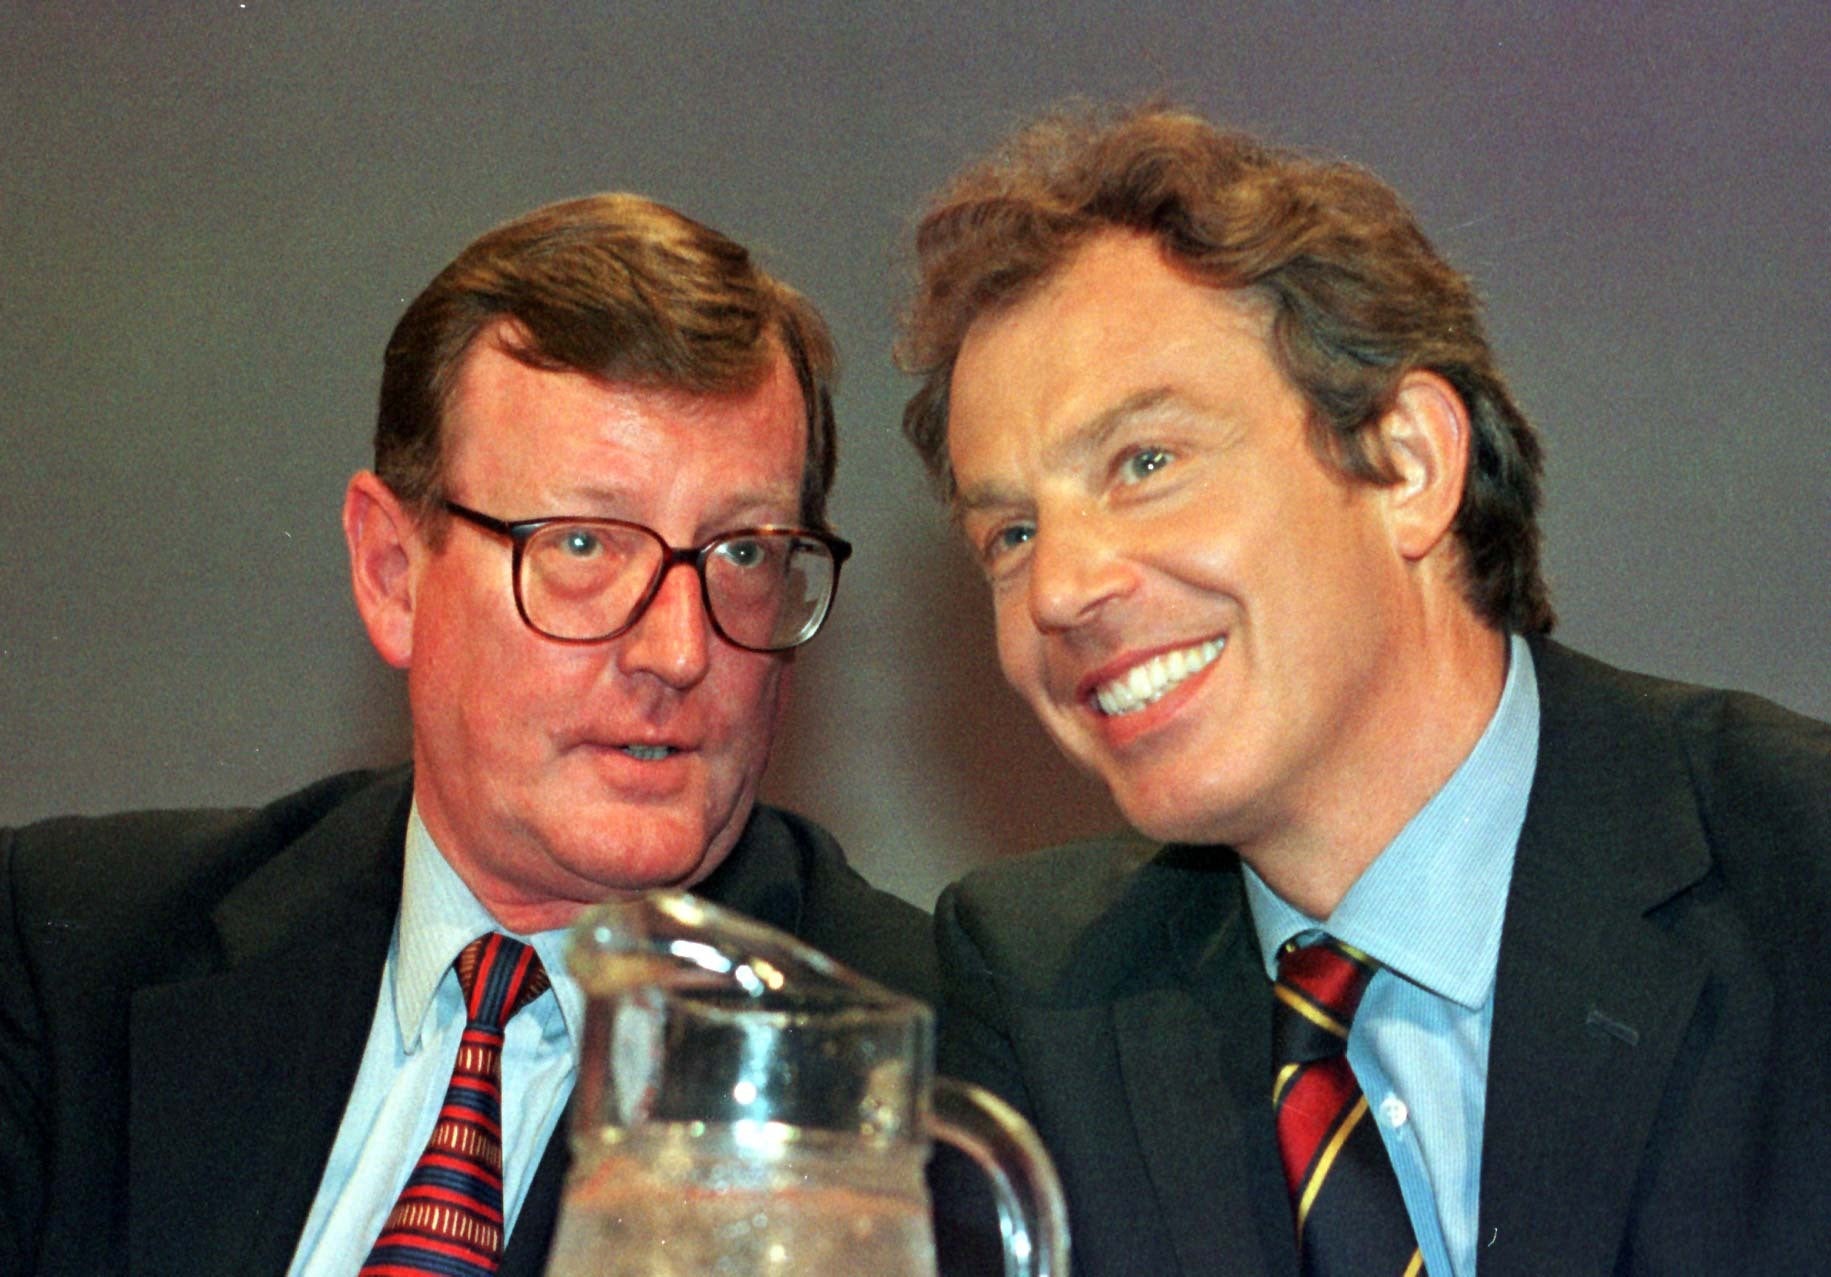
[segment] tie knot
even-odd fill
[[[1276,1017],[1279,1057],[1287,1061],[1309,1059],[1342,1052],[1365,989],[1378,966],[1367,954],[1326,936],[1318,942],[1301,947],[1288,943],[1279,954],[1277,981],[1273,988],[1280,1014]]]
[[[530,946],[494,931],[476,939],[461,951],[454,963],[465,999],[469,1022],[501,1029],[513,1015],[549,988],[549,978],[537,954]]]

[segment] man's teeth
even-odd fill
[[[672,751],[671,747],[660,745],[629,744],[622,747],[622,752],[636,759],[647,761],[658,761],[667,757]]]
[[[1124,675],[1096,689],[1095,699],[1101,711],[1108,715],[1120,715],[1135,711],[1158,700],[1173,687],[1212,663],[1219,655],[1225,643],[1225,639],[1212,639],[1189,647],[1158,655],[1132,668]]]

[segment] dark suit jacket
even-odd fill
[[[1503,927],[1489,1065],[1479,1214],[1481,1275],[1831,1273],[1831,729],[1750,697],[1682,687],[1619,672],[1551,644],[1535,644],[1542,740]],[[944,982],[941,1070],[988,1084],[1030,1114],[1057,1160],[1069,1198],[1077,1277],[1295,1274],[1291,1216],[1277,1161],[1269,1104],[1271,1002],[1234,856],[1224,849],[1102,842],[1066,848],[984,871],[945,893],[937,912]]]
[[[0,834],[0,1274],[273,1274],[285,1271],[309,1210],[361,1059],[398,903],[411,777],[404,771],[337,776],[257,811],[143,813],[97,820],[63,819]],[[701,894],[787,930],[892,987],[933,1000],[933,962],[925,914],[864,884],[826,833],[789,813],[758,807],[730,859],[701,886]],[[538,1274],[550,1240],[567,1154],[563,1123],[539,1167],[505,1255],[504,1274]]]

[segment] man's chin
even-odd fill
[[[596,898],[661,889],[689,889],[709,875],[723,857],[723,848],[714,856],[704,833],[697,828],[656,830],[651,820],[645,830],[639,821],[626,834],[609,834],[602,838],[556,840],[552,856],[558,867]]]
[[[625,801],[575,790],[552,794],[541,810],[536,835],[547,850],[547,858],[561,873],[603,896],[616,892],[689,888],[711,874],[736,845],[752,804],[739,795],[736,801],[711,802],[703,789],[690,795],[691,800],[653,803]]]
[[[689,890],[709,875],[711,869],[703,855],[648,855],[639,860],[632,860],[626,856],[611,858],[595,856],[587,852],[570,858],[564,866],[585,885],[585,893],[595,899],[630,895],[652,890]]]

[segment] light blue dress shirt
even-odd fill
[[[1506,897],[1537,755],[1539,706],[1531,653],[1517,635],[1510,640],[1508,673],[1497,709],[1469,757],[1350,888],[1326,923],[1311,919],[1277,897],[1249,867],[1245,874],[1248,901],[1268,978],[1275,978],[1277,953],[1286,941],[1323,931],[1367,953],[1380,963],[1352,1024],[1347,1053],[1394,1165],[1426,1269],[1434,1277],[1473,1277],[1479,1245],[1478,1212],[1485,1092],[1496,968]]]
[[[466,1019],[462,994],[452,963],[461,949],[478,936],[500,928],[445,861],[414,808],[408,823],[401,908],[381,978],[369,1040],[320,1187],[289,1270],[292,1277],[351,1277],[366,1256],[432,1132],[447,1087]],[[552,987],[508,1021],[502,1058],[505,1237],[510,1234],[544,1149],[566,1107],[575,1079],[585,999],[563,964],[564,929],[517,937],[532,944],[551,977]]]

